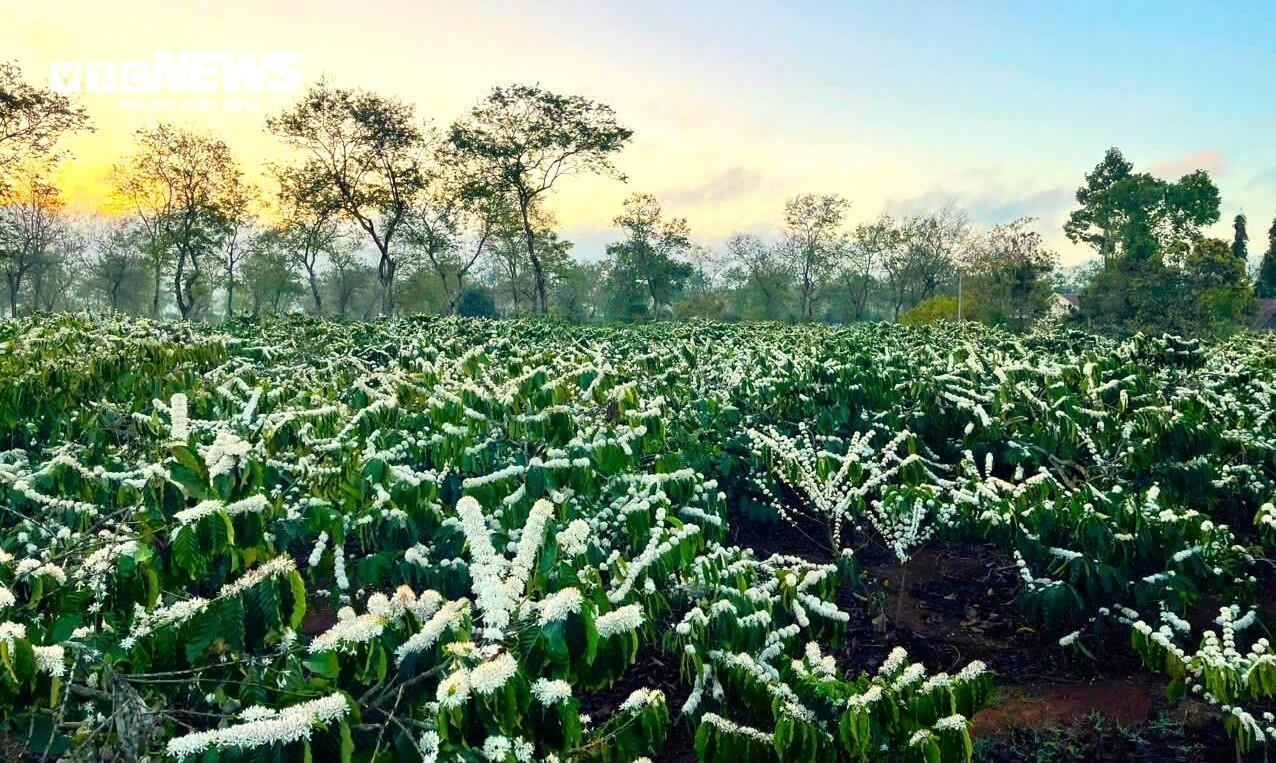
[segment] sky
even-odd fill
[[[786,198],[801,192],[838,193],[850,200],[855,223],[885,211],[901,215],[955,202],[981,227],[1029,215],[1066,265],[1083,261],[1089,252],[1065,240],[1061,228],[1085,175],[1113,145],[1139,168],[1172,178],[1198,168],[1208,169],[1223,193],[1222,219],[1213,232],[1229,237],[1231,216],[1245,212],[1253,241],[1263,240],[1276,208],[1276,100],[1270,96],[1276,63],[1276,4],[1268,2],[887,2],[500,2],[229,0],[218,2],[0,0],[0,58],[13,59],[37,85],[96,62],[118,68],[167,56],[223,54],[284,62],[263,87],[211,93],[79,93],[98,130],[65,141],[73,156],[60,179],[72,204],[90,208],[108,203],[110,165],[130,150],[134,130],[167,120],[222,136],[253,175],[289,156],[264,129],[265,118],[288,107],[318,77],[410,100],[423,118],[445,127],[497,84],[526,82],[607,102],[636,136],[616,161],[628,180],[567,177],[554,189],[551,207],[579,257],[595,259],[616,235],[611,222],[627,194],[653,192],[669,213],[686,217],[698,241],[716,247],[732,232],[775,233]]]

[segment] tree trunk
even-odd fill
[[[18,316],[18,305],[17,301],[20,288],[20,276],[16,277],[12,275],[7,276],[10,313],[10,317],[16,319]]]
[[[530,224],[529,211],[530,200],[526,201],[520,198],[520,207],[528,255],[532,265],[536,290],[536,308],[538,312],[543,313],[547,312],[547,299],[545,278],[541,262],[535,252],[534,239],[534,233]]]
[[[382,314],[391,315],[394,310],[394,301],[393,290],[396,266],[388,254],[388,247],[381,245],[380,250],[381,257],[378,264],[378,277],[382,286],[381,304]]]
[[[158,318],[159,314],[159,307],[161,286],[162,264],[157,258],[153,272],[154,286],[151,313],[151,318]]]
[[[178,260],[174,274],[174,292],[180,316],[184,320],[188,320],[189,316],[193,309],[193,299],[190,304],[186,300],[190,293],[184,294],[182,281],[185,274],[186,253],[179,250]]]
[[[308,279],[315,305],[315,315],[322,315],[322,301],[315,272],[313,267],[308,267],[307,270]]]

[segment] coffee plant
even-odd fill
[[[421,319],[345,324],[311,319],[204,326],[57,315],[0,323],[0,734],[28,758],[70,760],[632,761],[658,757],[674,725],[684,725],[701,760],[969,760],[969,721],[991,695],[994,678],[981,662],[934,675],[899,648],[875,671],[856,669],[844,646],[860,547],[878,543],[902,561],[933,537],[994,542],[1018,563],[1024,616],[1058,635],[1059,650],[1094,651],[1114,628],[1149,667],[1168,676],[1172,701],[1190,693],[1220,708],[1241,751],[1271,740],[1276,674],[1261,597],[1276,524],[1276,338],[1244,335],[1207,346],[1170,337],[1115,341],[1057,330],[1020,337],[977,326],[917,328],[698,324],[578,328],[546,322]],[[824,558],[761,553],[733,542],[732,523],[741,511],[769,513],[828,547]],[[653,659],[675,672],[662,686],[646,685]]]

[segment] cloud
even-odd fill
[[[899,216],[922,213],[950,205],[966,212],[973,223],[982,228],[1009,222],[1022,217],[1036,218],[1032,227],[1042,235],[1047,246],[1059,254],[1062,265],[1074,265],[1094,256],[1089,248],[1069,242],[1061,230],[1068,214],[1076,206],[1074,189],[1067,186],[1033,188],[1027,184],[1011,185],[980,182],[985,184],[981,190],[937,189],[912,197],[886,200],[884,211]]]
[[[572,242],[573,246],[570,252],[571,256],[578,261],[592,263],[600,262],[606,258],[606,246],[619,240],[621,234],[614,229],[605,229],[591,226],[577,225],[565,225],[559,232],[562,237]]]
[[[697,185],[668,189],[657,195],[661,200],[674,205],[692,205],[715,204],[731,201],[747,195],[761,186],[763,177],[757,172],[742,166],[734,166],[711,177]]]
[[[1174,159],[1153,163],[1147,170],[1152,174],[1167,179],[1176,180],[1181,177],[1199,169],[1207,170],[1211,175],[1221,176],[1227,173],[1228,163],[1223,153],[1207,150],[1193,153]]]
[[[1074,202],[1074,192],[1065,186],[1029,190],[995,187],[975,192],[941,189],[935,189],[913,197],[901,199],[887,199],[884,210],[897,216],[917,214],[951,205],[965,211],[974,222],[984,225],[994,225],[1008,222],[1023,217],[1035,217],[1046,223],[1061,220]]]
[[[1272,167],[1255,174],[1245,186],[1246,190],[1253,190],[1276,191],[1276,167]]]

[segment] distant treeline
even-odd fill
[[[1099,330],[1221,333],[1249,324],[1258,297],[1276,297],[1275,223],[1259,266],[1251,274],[1245,218],[1236,217],[1232,242],[1204,237],[1202,230],[1219,220],[1219,191],[1204,170],[1170,182],[1139,172],[1114,148],[1086,178],[1064,232],[1095,249],[1097,258],[1083,271],[1065,275],[1028,217],[980,230],[953,206],[898,219],[888,215],[854,226],[848,222],[849,201],[839,195],[801,194],[786,200],[771,238],[739,233],[715,250],[696,244],[686,220],[665,214],[654,195],[634,192],[615,216],[616,238],[599,263],[576,260],[544,202],[555,187],[585,173],[623,178],[613,162],[633,136],[607,105],[526,85],[498,87],[445,129],[430,127],[409,103],[367,91],[315,83],[292,108],[268,118],[263,127],[280,140],[280,162],[272,165],[264,188],[248,181],[227,144],[216,136],[165,124],[136,132],[134,148],[111,171],[112,215],[73,215],[51,177],[68,155],[58,147],[64,134],[93,128],[85,110],[62,94],[27,84],[16,64],[0,64],[0,264],[6,279],[2,305],[9,315],[58,310],[118,311],[199,320],[295,311],[353,317],[408,312],[503,316],[539,311],[577,322],[634,321],[700,316],[723,320],[835,321],[968,319],[1024,330],[1044,317],[1065,317]],[[1056,294],[1078,292],[1075,312]]]

